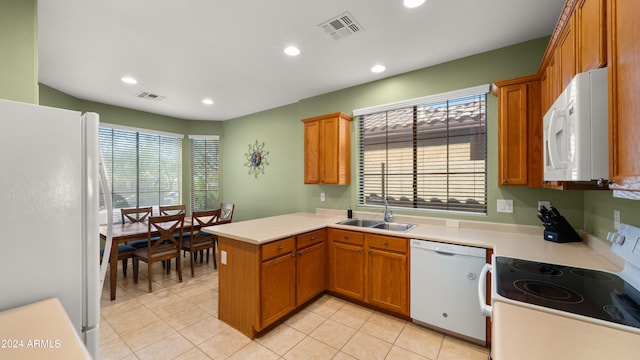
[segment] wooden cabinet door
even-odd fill
[[[320,144],[320,121],[314,121],[310,122],[305,122],[304,127],[304,184],[317,184],[320,179],[320,166],[319,162]]]
[[[331,247],[332,251],[330,255],[330,271],[332,290],[335,292],[360,301],[364,301],[364,261],[363,246],[348,243],[334,242]]]
[[[324,184],[338,184],[338,159],[339,123],[339,119],[336,117],[322,120],[320,123],[320,152],[322,156],[320,160],[320,166],[321,182]]]
[[[296,274],[295,267],[295,253],[289,253],[265,262],[261,263],[261,329],[263,329],[295,309],[296,305],[295,300],[295,289],[296,283],[295,278]]]
[[[499,185],[527,185],[527,87],[526,82],[500,87],[498,93],[499,110],[498,119],[498,156]]]
[[[366,238],[367,244],[366,270],[365,275],[366,281],[366,301],[370,304],[402,314],[408,315],[408,257],[406,252],[408,239],[404,239],[391,237],[367,234]]]
[[[326,287],[325,282],[325,243],[321,242],[297,251],[296,278],[296,305],[298,306],[306,302],[324,291]]]
[[[575,63],[576,59],[575,52],[575,34],[574,27],[575,17],[574,13],[567,22],[563,31],[560,36],[559,43],[559,49],[560,61],[559,65],[561,85],[560,92],[564,90],[576,73],[576,68]]]
[[[640,34],[639,18],[640,10],[640,1],[609,0],[607,12],[608,22],[607,40],[609,65],[609,145],[611,189],[640,190],[640,135],[640,101],[637,96],[640,88]]]
[[[606,4],[606,0],[578,0],[575,10],[576,18],[577,40],[577,73],[584,72],[602,67],[607,64],[606,43],[606,14],[605,10]]]

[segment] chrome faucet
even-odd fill
[[[379,201],[383,201],[384,203],[384,211],[383,220],[386,222],[391,222],[393,219],[393,215],[389,209],[388,211],[388,203],[386,197],[381,197],[373,196],[369,198],[370,200]]]

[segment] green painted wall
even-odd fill
[[[37,45],[37,0],[0,0],[0,98],[17,101],[38,104]]]
[[[225,138],[221,143],[223,155],[222,185],[224,190],[222,198],[224,202],[231,202],[236,204],[234,219],[242,220],[299,211],[304,209],[302,160],[303,156],[303,128],[298,111],[297,103],[238,118],[223,123]],[[270,153],[266,157],[269,164],[264,166],[264,173],[259,173],[257,177],[249,173],[249,167],[245,166],[248,160],[246,155],[249,151],[249,147],[255,145],[256,139],[259,144],[265,143],[264,149]]]
[[[602,239],[606,239],[607,233],[614,231],[613,214],[613,210],[620,210],[621,222],[640,227],[640,218],[638,215],[640,212],[640,201],[634,200],[614,198],[611,191],[584,191],[584,229]]]

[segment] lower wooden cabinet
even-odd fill
[[[322,292],[326,290],[326,229],[316,231],[297,236],[296,277],[296,306],[300,306]]]
[[[288,253],[261,263],[261,327],[263,328],[270,325],[296,308],[296,265],[295,252],[291,251]]]
[[[329,263],[329,289],[334,292],[357,300],[364,301],[364,234],[359,232],[334,229],[329,229],[329,242],[330,246]]]
[[[329,229],[330,262],[329,267],[329,290],[355,300],[360,301],[404,315],[409,315],[408,290],[408,239],[334,229]]]
[[[366,261],[366,282],[367,286],[366,297],[366,301],[371,304],[383,308],[402,314],[408,315],[408,295],[409,291],[408,286],[408,260],[407,247],[408,239],[385,236],[366,234],[365,241],[367,249]]]

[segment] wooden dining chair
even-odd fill
[[[185,213],[173,215],[155,216],[150,217],[148,221],[148,230],[147,239],[148,243],[146,248],[137,249],[134,253],[133,266],[133,271],[134,283],[138,283],[138,275],[139,261],[145,261],[148,265],[148,282],[149,292],[152,292],[152,276],[151,265],[156,262],[164,262],[176,257],[176,259],[179,282],[182,282],[182,270],[180,253],[182,241],[182,235]],[[152,233],[157,232],[159,233],[158,241],[152,242]],[[166,266],[166,272],[170,273],[170,266]]]
[[[159,208],[160,215],[166,215],[185,214],[186,212],[186,206],[184,205],[166,205],[162,206],[162,204]]]
[[[219,223],[221,224],[226,223],[230,223],[232,220],[232,218],[234,210],[234,204],[226,203],[222,203],[220,206],[221,213],[220,215],[220,219]]]
[[[192,225],[190,234],[187,238],[183,239],[182,250],[190,253],[191,276],[194,277],[194,268],[195,256],[197,252],[200,252],[200,262],[203,263],[203,251],[206,250],[207,264],[209,261],[209,249],[212,249],[214,268],[217,269],[216,248],[216,241],[217,237],[215,235],[202,231],[203,226],[204,227],[215,225],[218,221],[220,216],[220,209],[215,210],[199,211],[192,212]]]

